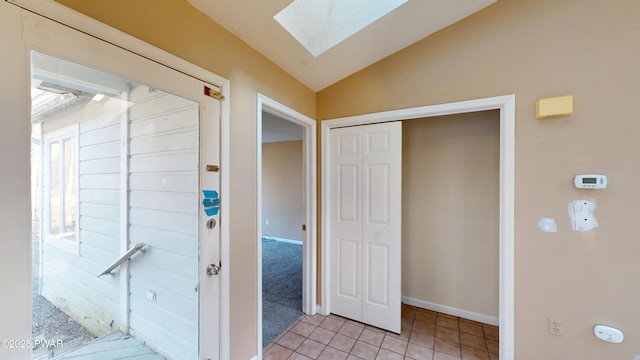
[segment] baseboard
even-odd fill
[[[258,356],[254,356],[249,360],[257,360],[258,358]]]
[[[323,312],[322,306],[318,304],[316,304],[316,313],[319,314],[326,315]]]
[[[495,317],[483,314],[473,312],[452,307],[412,298],[404,296],[402,296],[402,302],[406,304],[442,313],[463,318],[488,324],[498,326],[499,324],[499,319]]]
[[[264,235],[264,237],[277,241],[282,242],[300,245],[303,245],[303,242],[299,240],[295,240],[280,238],[267,235]]]

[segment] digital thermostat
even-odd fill
[[[602,189],[606,188],[607,183],[607,179],[606,175],[586,174],[588,175],[576,175],[574,178],[574,184],[576,188],[583,189]]]

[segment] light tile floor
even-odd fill
[[[308,359],[331,360],[393,360],[397,359],[436,360],[462,359],[467,360],[498,360],[498,347],[499,332],[498,327],[402,304],[402,325],[401,334],[396,334],[334,315],[325,316],[319,315],[308,316],[304,314],[286,330],[263,349],[263,360],[304,360]]]

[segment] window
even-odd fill
[[[78,205],[77,134],[77,126],[72,126],[47,135],[44,150],[44,170],[45,178],[43,182],[48,187],[44,195],[43,203],[45,207],[44,228],[44,239],[64,247],[73,244],[77,243]]]

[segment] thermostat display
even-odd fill
[[[576,175],[574,178],[574,184],[576,188],[583,189],[602,189],[606,188],[607,182],[607,177],[604,175],[587,174],[589,175]]]

